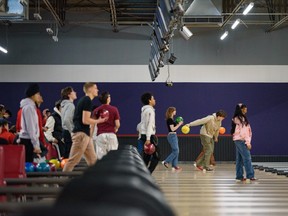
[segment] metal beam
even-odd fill
[[[64,23],[59,16],[49,1],[50,0],[43,0],[43,1],[48,8],[54,18],[58,24],[62,27],[64,26]]]
[[[266,31],[267,32],[271,32],[278,28],[278,27],[287,21],[288,21],[288,16],[286,16],[272,26],[271,28]]]
[[[118,32],[117,25],[118,27],[117,18],[117,14],[115,5],[115,1],[113,0],[109,0],[111,15],[113,30],[114,32]]]
[[[241,0],[238,4],[233,10],[231,14],[229,15],[227,19],[223,20],[225,21],[223,22],[221,27],[224,27],[230,20],[240,8],[241,6],[246,0]]]

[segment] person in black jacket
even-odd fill
[[[48,118],[45,125],[46,130],[44,133],[46,138],[50,143],[54,143],[58,144],[61,156],[64,156],[65,150],[65,146],[63,142],[63,138],[62,134],[63,129],[62,129],[61,110],[61,101],[59,100],[60,101],[56,101],[54,109],[54,111]]]

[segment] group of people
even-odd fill
[[[47,141],[58,145],[62,156],[68,158],[63,171],[72,171],[84,155],[88,165],[92,165],[110,151],[118,149],[118,142],[116,134],[120,126],[120,117],[118,109],[114,106],[110,106],[111,100],[111,96],[108,92],[104,92],[99,95],[100,107],[93,107],[93,99],[98,96],[98,89],[95,83],[88,82],[84,84],[83,89],[85,94],[78,102],[76,106],[73,103],[77,96],[76,92],[69,86],[61,90],[61,99],[55,103],[54,111],[51,115],[47,117],[44,127],[42,127],[43,121],[39,107],[43,101],[38,84],[30,84],[25,92],[26,96],[20,103],[20,109],[17,115],[17,121],[16,126],[18,133],[18,143],[25,145],[27,162],[33,162],[34,158],[43,156],[43,133]],[[250,154],[252,131],[247,116],[247,106],[243,104],[237,104],[232,121],[232,127],[231,132],[236,148],[236,181],[251,180],[256,180]],[[156,101],[152,93],[145,93],[140,97],[143,104],[141,111],[141,121],[137,126],[137,130],[139,134],[138,144],[138,148],[143,157],[145,163],[151,173],[155,170],[160,160],[160,150],[156,134],[155,117],[155,109]],[[203,148],[202,153],[197,159],[195,165],[196,168],[205,172],[213,171],[211,164],[211,157],[213,157],[214,143],[218,141],[219,131],[222,122],[227,116],[226,111],[220,110],[217,112],[186,124],[187,127],[201,126],[200,133],[200,137]],[[172,150],[171,154],[161,163],[168,169],[171,163],[172,171],[179,171],[183,169],[178,166],[179,147],[177,134],[176,131],[183,125],[183,121],[175,122],[176,111],[176,107],[169,107],[166,112],[166,121],[168,132],[167,138]],[[144,153],[144,145],[155,144],[155,151],[152,155]],[[4,123],[7,124],[7,120],[0,118],[0,136],[3,130]],[[246,173],[246,178],[244,178],[243,166],[245,167]]]
[[[111,99],[109,92],[103,92],[99,97],[102,106],[97,107],[93,107],[92,101],[98,94],[97,84],[93,83],[84,83],[83,90],[85,94],[75,106],[73,102],[78,96],[71,86],[66,87],[61,90],[61,99],[56,102],[52,113],[48,114],[50,112],[46,110],[44,119],[39,107],[43,101],[38,83],[31,83],[25,91],[25,98],[21,100],[16,122],[17,136],[12,138],[7,142],[2,144],[20,144],[25,145],[26,159],[27,162],[32,162],[44,157],[47,153],[47,144],[58,145],[60,152],[59,157],[65,158],[69,158],[63,171],[71,171],[84,155],[87,162],[90,165],[95,164],[97,156],[101,159],[107,152],[118,148],[118,142],[116,134],[120,126],[120,116],[117,108],[110,105]],[[6,124],[8,128],[8,121],[0,117],[0,134],[5,131]],[[103,112],[109,113],[105,117],[101,117]],[[94,145],[97,145],[96,152]]]
[[[247,116],[247,106],[244,104],[237,104],[234,113],[232,120],[232,125],[231,134],[236,147],[236,182],[245,181],[252,181],[257,180],[254,175],[254,170],[252,164],[251,153],[250,155],[252,132]],[[143,153],[143,159],[151,173],[154,171],[160,159],[160,150],[158,144],[158,140],[156,136],[155,115],[155,111],[154,106],[156,105],[156,101],[154,97],[151,93],[146,93],[142,95],[141,100],[143,104],[141,111],[141,121],[137,126],[137,130],[139,133],[138,148],[141,153]],[[185,125],[189,127],[197,126],[201,126],[200,133],[200,137],[203,148],[202,152],[196,160],[194,166],[199,170],[203,170],[203,172],[210,172],[215,170],[211,166],[211,159],[215,163],[213,154],[214,150],[214,143],[218,141],[219,131],[222,122],[227,116],[226,112],[222,110],[217,111],[217,112],[200,119],[191,122]],[[161,162],[164,167],[169,168],[170,163],[172,167],[172,171],[180,171],[183,169],[178,166],[179,147],[177,134],[176,131],[183,125],[183,121],[175,122],[174,118],[176,115],[176,107],[169,107],[166,112],[166,121],[168,132],[167,139],[171,147],[172,151],[165,160]],[[146,154],[143,150],[145,145],[149,145],[151,143],[155,145],[155,152],[151,155]],[[243,165],[245,167],[246,175],[246,179],[244,175]]]

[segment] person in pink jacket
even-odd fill
[[[252,165],[252,161],[250,152],[251,146],[252,131],[248,119],[246,115],[247,111],[247,106],[243,104],[238,104],[236,107],[232,121],[232,126],[231,133],[233,136],[233,140],[235,144],[236,148],[236,182],[246,181],[247,182],[258,180],[254,177],[254,170]],[[246,178],[244,178],[243,165],[244,165],[246,173]]]

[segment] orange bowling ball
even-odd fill
[[[65,158],[61,160],[61,168],[63,169],[65,165],[68,160],[68,158]]]
[[[220,127],[219,132],[219,134],[223,135],[224,133],[225,135],[226,129],[224,127]]]

